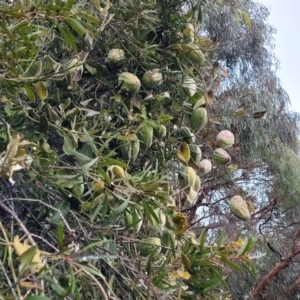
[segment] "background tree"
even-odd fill
[[[263,221],[260,232],[263,236],[264,244],[270,247],[262,247],[262,252],[267,252],[257,265],[264,265],[261,271],[263,275],[273,268],[276,259],[290,254],[293,237],[298,229],[297,225],[299,221],[294,214],[298,207],[298,194],[297,190],[298,172],[298,126],[299,115],[288,110],[289,99],[275,73],[278,63],[272,52],[274,28],[267,23],[268,10],[258,2],[250,1],[225,1],[221,2],[207,2],[202,9],[207,12],[203,16],[203,31],[214,40],[217,45],[214,55],[220,64],[225,67],[228,77],[216,97],[218,104],[214,106],[220,114],[225,111],[230,115],[236,115],[236,118],[222,116],[222,121],[227,123],[229,128],[239,135],[240,147],[243,159],[252,163],[244,169],[245,180],[242,184],[255,193],[256,206],[257,210],[252,219]],[[278,279],[267,291],[267,299],[271,299],[279,295],[288,299],[293,296],[290,289],[290,284],[297,279],[297,275],[293,276],[286,276],[293,273],[292,269],[298,267],[293,257],[293,263],[288,263],[289,269],[281,275],[285,280]],[[231,286],[239,286],[241,292],[245,293],[245,286],[235,283]],[[261,289],[255,295],[262,296]],[[253,282],[248,285],[249,290]],[[283,253],[278,256],[278,251]],[[297,286],[297,280],[293,286]]]

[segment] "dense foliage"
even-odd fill
[[[299,178],[295,168],[299,162],[297,155],[298,141],[297,116],[288,111],[288,99],[276,76],[269,41],[273,32],[264,22],[268,11],[252,1],[150,1],[46,1],[28,1],[0,2],[0,73],[1,109],[0,113],[1,189],[0,207],[1,299],[229,299],[250,294],[252,286],[261,287],[257,281],[270,266],[254,267],[264,253],[269,250],[267,240],[274,237],[271,229],[257,232],[257,223],[275,229],[281,213],[286,223],[293,219],[284,209],[296,205],[296,197],[283,202],[285,190],[289,188],[289,169],[294,170],[293,176],[295,184]],[[294,228],[289,230],[292,249],[288,255],[296,256]],[[294,160],[286,167],[286,158],[273,162],[284,147],[285,155]],[[242,205],[229,200],[234,196],[241,196]],[[277,213],[276,217],[269,223],[270,215]],[[229,129],[234,135],[234,141],[228,133]],[[241,278],[248,278],[243,286]]]

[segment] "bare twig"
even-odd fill
[[[68,230],[70,234],[74,235],[74,230],[70,227],[65,218],[62,214],[60,210],[56,208],[51,205],[48,204],[41,200],[37,199],[18,198],[17,198],[10,198],[2,200],[0,204],[2,208],[3,203],[2,205],[3,202],[16,201],[22,201],[37,202],[51,209],[52,210],[56,211],[60,216],[65,226]]]
[[[103,287],[99,281],[90,273],[88,272],[84,269],[82,269],[83,272],[87,274],[90,278],[94,280],[95,284],[96,283],[100,290],[104,300],[109,300],[108,296],[105,291]]]
[[[13,261],[11,253],[12,253],[11,248],[12,250],[11,246],[7,249],[9,249],[8,254],[9,252],[9,263],[11,268],[12,276],[14,280],[15,284],[17,283],[17,277],[15,271],[15,269],[13,265]],[[0,221],[0,228],[7,244],[8,245],[10,245],[10,241],[7,236],[5,228],[4,228],[2,223]],[[17,286],[18,299],[22,298],[21,297],[21,293],[20,289],[18,285],[15,286]],[[15,295],[15,291],[12,287],[12,284],[9,283],[13,294]],[[5,270],[4,273],[7,277],[7,273]]]
[[[32,237],[31,233],[29,232],[23,223],[16,214],[16,213],[2,203],[5,201],[1,201],[0,203],[0,207],[10,214],[16,221],[19,225],[30,241],[33,247],[36,243]]]

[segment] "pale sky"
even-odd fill
[[[262,3],[270,10],[269,22],[268,23],[274,26],[277,30],[277,34],[275,35],[276,43],[275,54],[280,62],[280,68],[277,72],[277,74],[282,83],[283,87],[290,97],[292,105],[291,109],[300,113],[300,13],[300,0],[258,0]]]

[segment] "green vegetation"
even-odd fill
[[[0,0],[0,192],[0,299],[237,299],[249,294],[255,286],[257,293],[267,288],[260,276],[273,267],[273,251],[268,242],[295,232],[299,216],[291,216],[290,209],[297,206],[299,172],[297,115],[288,111],[288,98],[275,74],[275,63],[271,50],[272,28],[265,24],[266,9],[253,1],[171,1],[106,0],[80,1],[17,0],[12,3]],[[297,291],[297,277],[290,280],[291,292]],[[234,195],[240,201],[229,209],[229,204]],[[263,231],[257,224],[267,224],[268,232]],[[292,259],[298,252],[293,248],[289,254]],[[286,231],[276,231],[284,222]],[[294,246],[297,234],[289,240]],[[291,190],[289,198],[284,193]],[[247,277],[247,285],[241,282]]]

